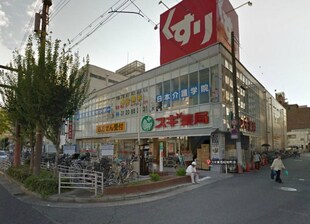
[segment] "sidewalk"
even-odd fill
[[[33,202],[38,201],[57,203],[87,203],[110,202],[117,202],[131,200],[136,200],[151,197],[160,197],[160,195],[165,195],[169,194],[171,195],[187,191],[228,178],[234,176],[231,174],[225,174],[214,171],[197,170],[200,174],[200,184],[192,184],[188,176],[176,176],[174,168],[169,168],[165,167],[163,171],[168,172],[168,176],[163,176],[159,181],[153,182],[144,182],[147,184],[140,184],[128,186],[119,185],[117,186],[106,187],[103,194],[99,194],[95,197],[94,191],[76,189],[59,194],[52,195],[46,199],[42,199],[37,193],[30,192],[13,180],[0,173],[0,183],[13,195],[17,197],[22,195],[23,200],[27,199]],[[147,176],[140,176],[144,181],[150,178]]]

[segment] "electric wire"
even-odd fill
[[[90,36],[102,26],[104,25],[113,19],[118,14],[109,14],[108,13],[108,12],[111,8],[113,12],[113,7],[115,7],[116,6],[116,11],[120,11],[125,9],[129,7],[133,2],[132,0],[125,0],[121,5],[117,6],[116,5],[121,1],[119,0],[118,2],[113,5],[110,9],[105,11],[105,12],[98,17],[90,24],[86,27],[77,35],[69,41],[69,47],[67,51],[65,52],[68,52],[73,48],[79,45],[79,44]],[[79,36],[82,36],[76,43],[71,46],[70,46]],[[85,31],[90,28],[92,29],[82,37],[84,31]],[[101,20],[93,27],[93,24],[99,20],[100,18]],[[105,17],[104,18],[105,14],[108,14],[107,16]]]
[[[130,0],[134,6],[138,9],[140,14],[149,22],[153,24],[153,26],[156,26],[156,23],[145,14],[141,9],[142,8],[140,8],[131,0]]]
[[[51,12],[50,17],[50,21],[52,21],[58,14],[71,0],[63,0],[62,2],[55,6],[55,9]]]
[[[33,9],[34,12],[30,19],[30,20],[27,26],[26,27],[25,32],[19,47],[18,50],[19,51],[21,51],[29,35],[33,30],[31,30],[32,26],[34,22],[35,15],[35,11],[36,13],[42,5],[41,3],[40,5],[40,0],[37,0],[35,7]]]

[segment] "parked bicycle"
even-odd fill
[[[122,161],[120,164],[120,165],[117,178],[119,184],[133,182],[138,180],[139,179],[139,175],[138,172],[133,170],[133,161],[135,160],[131,160],[131,161],[127,163],[126,161]]]

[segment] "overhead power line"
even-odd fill
[[[53,11],[51,12],[50,17],[50,21],[54,19],[61,10],[72,0],[64,0],[62,1],[56,5]]]
[[[131,4],[132,6],[134,0],[126,0],[119,4],[122,1],[120,0],[111,7],[103,13],[98,17],[78,34],[73,38],[69,41],[69,47],[67,51],[67,52],[78,45],[83,41],[90,36],[102,26],[109,22],[111,20],[117,15],[115,14],[108,14],[109,10],[115,11],[119,11],[124,10],[130,6]],[[87,33],[83,35],[83,33],[87,31],[89,29],[91,30],[87,32]],[[76,40],[76,43],[72,45],[73,44]]]
[[[35,12],[36,12],[41,8],[42,2],[41,0],[37,0],[36,4],[33,10],[35,11],[32,13],[32,17],[31,17],[29,22],[27,26],[23,37],[19,47],[19,50],[20,52],[23,47],[30,33],[33,32],[33,27],[32,29],[33,25],[35,16]]]

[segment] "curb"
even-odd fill
[[[78,203],[86,205],[88,203],[122,203],[120,202],[128,203],[132,203],[136,200],[137,201],[144,201],[153,200],[162,197],[166,197],[188,191],[210,184],[232,177],[233,175],[207,176],[201,179],[202,180],[199,184],[185,183],[179,182],[174,185],[170,186],[163,187],[156,189],[142,191],[137,193],[107,194],[99,195],[101,196],[88,195],[85,197],[80,197],[76,195],[69,195],[59,194],[52,195],[47,198],[42,198],[40,194],[30,191],[21,184],[4,173],[0,171],[0,175],[3,176],[6,182],[4,182],[4,187],[14,196],[20,199],[20,200],[27,201],[31,203],[40,204],[50,206],[50,204],[45,204],[49,202],[59,204],[57,203],[63,204]]]

